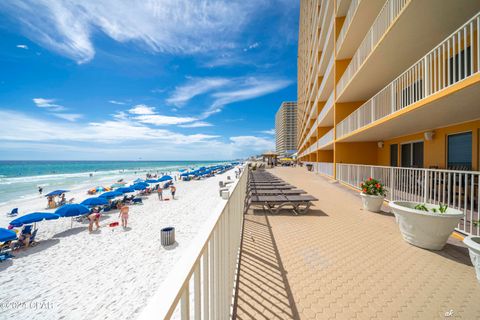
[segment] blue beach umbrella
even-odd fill
[[[147,188],[148,188],[148,184],[143,182],[139,182],[141,183],[137,183],[131,186],[134,190],[143,190]]]
[[[160,182],[166,181],[170,180],[174,180],[173,179],[171,176],[167,175],[163,176],[157,181]]]
[[[144,182],[149,183],[156,183],[159,181],[155,179],[149,179]]]
[[[97,197],[94,197],[86,199],[80,203],[82,204],[80,205],[89,206],[107,205],[108,205],[108,201],[104,198]]]
[[[53,191],[45,195],[46,197],[50,196],[54,196],[64,194],[62,193],[70,192],[67,190],[57,190]]]
[[[20,227],[25,224],[29,224],[39,222],[45,220],[51,220],[58,219],[60,215],[50,213],[36,212],[28,214],[27,214],[20,217],[11,221],[10,225],[14,227]]]
[[[103,198],[110,199],[120,196],[124,195],[123,194],[123,193],[115,191],[109,191],[111,192],[106,192],[100,195],[99,197]]]
[[[79,204],[65,204],[56,210],[55,213],[61,217],[72,217],[81,215],[89,213],[90,211],[86,206]]]
[[[16,234],[13,230],[9,230],[4,228],[0,228],[0,242],[4,242],[13,240],[17,239],[17,235]]]
[[[123,188],[119,188],[114,191],[116,192],[120,192],[124,194],[127,193],[136,192],[134,191],[136,190],[131,187],[121,187]]]

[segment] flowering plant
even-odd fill
[[[365,181],[360,184],[361,190],[362,188],[362,193],[369,195],[378,196],[384,196],[386,195],[386,191],[383,184],[382,184],[377,180],[374,179],[370,177]]]

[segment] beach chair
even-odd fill
[[[31,234],[29,243],[29,247],[32,247],[38,244],[39,243],[35,241],[38,229],[35,229]],[[20,248],[24,247],[24,246],[23,242],[19,241],[18,240],[12,248],[14,250],[20,249]],[[30,225],[24,227],[29,227],[30,227],[30,231],[32,226]],[[22,234],[26,234],[30,232],[22,232]],[[26,228],[24,228],[25,231]]]
[[[143,204],[143,202],[141,198],[135,198],[132,200],[132,204]]]
[[[283,208],[287,207],[291,207],[293,213],[297,215],[307,213],[311,206],[313,201],[318,201],[318,199],[312,196],[308,195],[292,195],[278,194],[276,195],[252,195],[249,199],[245,210],[247,211],[251,205],[261,206],[268,211],[273,214],[278,214]]]
[[[14,258],[14,254],[13,256],[10,252],[4,252],[0,253],[0,263],[2,263],[7,260],[13,258]]]
[[[13,217],[18,215],[18,208],[13,208],[11,211],[11,212],[5,214],[9,217]]]

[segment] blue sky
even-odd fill
[[[0,2],[0,39],[0,159],[52,160],[145,160],[230,159],[244,157],[274,148],[274,115],[281,102],[296,99],[296,65],[299,0],[145,0],[141,1],[99,0],[8,0]]]

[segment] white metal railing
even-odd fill
[[[373,50],[383,36],[402,11],[411,0],[388,0],[383,7],[357,50],[352,58],[352,59],[341,78],[338,82],[337,87],[338,96],[343,92],[346,86],[350,81]]]
[[[350,5],[346,16],[340,32],[338,36],[336,46],[337,52],[339,51],[342,45],[348,30],[355,14],[361,1],[362,0],[352,0]]]
[[[480,226],[471,222],[479,220],[480,204],[480,190],[479,186],[480,172],[432,169],[391,167],[385,166],[375,166],[351,164],[337,164],[336,179],[355,188],[360,189],[360,183],[371,177],[380,181],[384,184],[387,190],[387,201],[397,200],[412,201],[423,203],[446,204],[450,207],[464,211],[464,217],[458,225],[457,230],[469,234],[480,234]]]
[[[320,148],[329,144],[333,142],[334,140],[334,130],[333,128],[326,133],[326,134],[319,138],[317,144],[318,144],[318,148]]]
[[[473,17],[411,67],[337,125],[337,139],[373,122],[407,107],[460,81],[479,72],[480,56],[479,44],[480,40],[480,12]]]
[[[178,306],[180,309],[180,316],[182,320],[193,318],[198,319],[231,319],[232,310],[243,222],[244,204],[248,174],[248,170],[246,166],[244,171],[234,187],[228,200],[220,211],[215,212],[195,239],[157,291],[140,315],[139,320],[156,319],[170,319]]]
[[[316,172],[320,174],[326,175],[333,178],[334,164],[330,162],[318,162],[317,165]]]

